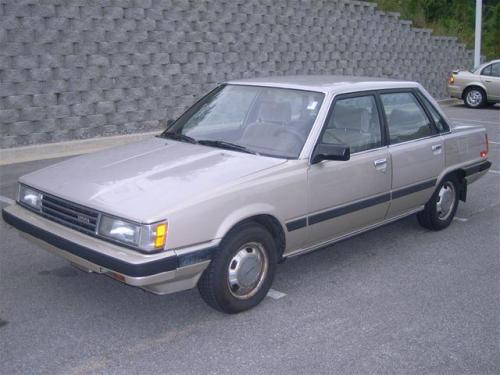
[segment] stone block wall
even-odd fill
[[[161,129],[161,120],[175,118],[198,97],[221,81],[252,76],[310,74],[335,74],[392,77],[420,81],[435,97],[446,97],[446,75],[455,67],[470,67],[473,60],[472,52],[454,38],[432,36],[431,30],[413,28],[409,21],[400,20],[398,14],[380,12],[374,4],[360,1],[327,0],[0,0],[0,148]]]

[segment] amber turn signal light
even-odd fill
[[[168,228],[166,223],[162,223],[157,226],[156,229],[155,247],[158,249],[163,248],[165,245],[167,233]]]

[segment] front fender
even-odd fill
[[[221,239],[236,225],[241,222],[256,216],[261,215],[268,215],[276,218],[279,222],[284,232],[283,222],[278,216],[277,218],[275,207],[269,204],[265,203],[254,203],[242,207],[232,212],[224,218],[218,227],[215,238]]]

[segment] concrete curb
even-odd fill
[[[462,102],[462,100],[455,98],[448,98],[444,99],[437,100],[437,102],[441,105],[450,105],[461,104]]]
[[[83,140],[69,141],[55,143],[34,145],[4,149],[0,149],[0,166],[5,165],[47,159],[77,155],[96,151],[112,147],[139,141],[158,134],[160,131],[151,132],[93,138]],[[451,105],[461,103],[460,100],[452,98],[438,100],[439,105]]]
[[[5,165],[47,159],[77,155],[96,151],[112,147],[139,141],[146,139],[160,133],[160,131],[151,132],[113,136],[112,136],[54,143],[33,145],[27,146],[4,149],[0,149],[0,166]]]

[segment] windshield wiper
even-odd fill
[[[181,134],[177,133],[169,132],[164,132],[159,135],[157,137],[171,139],[195,144],[198,143],[195,139],[186,135]]]
[[[230,150],[238,151],[256,155],[260,155],[258,153],[252,150],[251,150],[244,146],[224,141],[218,140],[198,140],[198,143],[204,145],[222,148]]]

